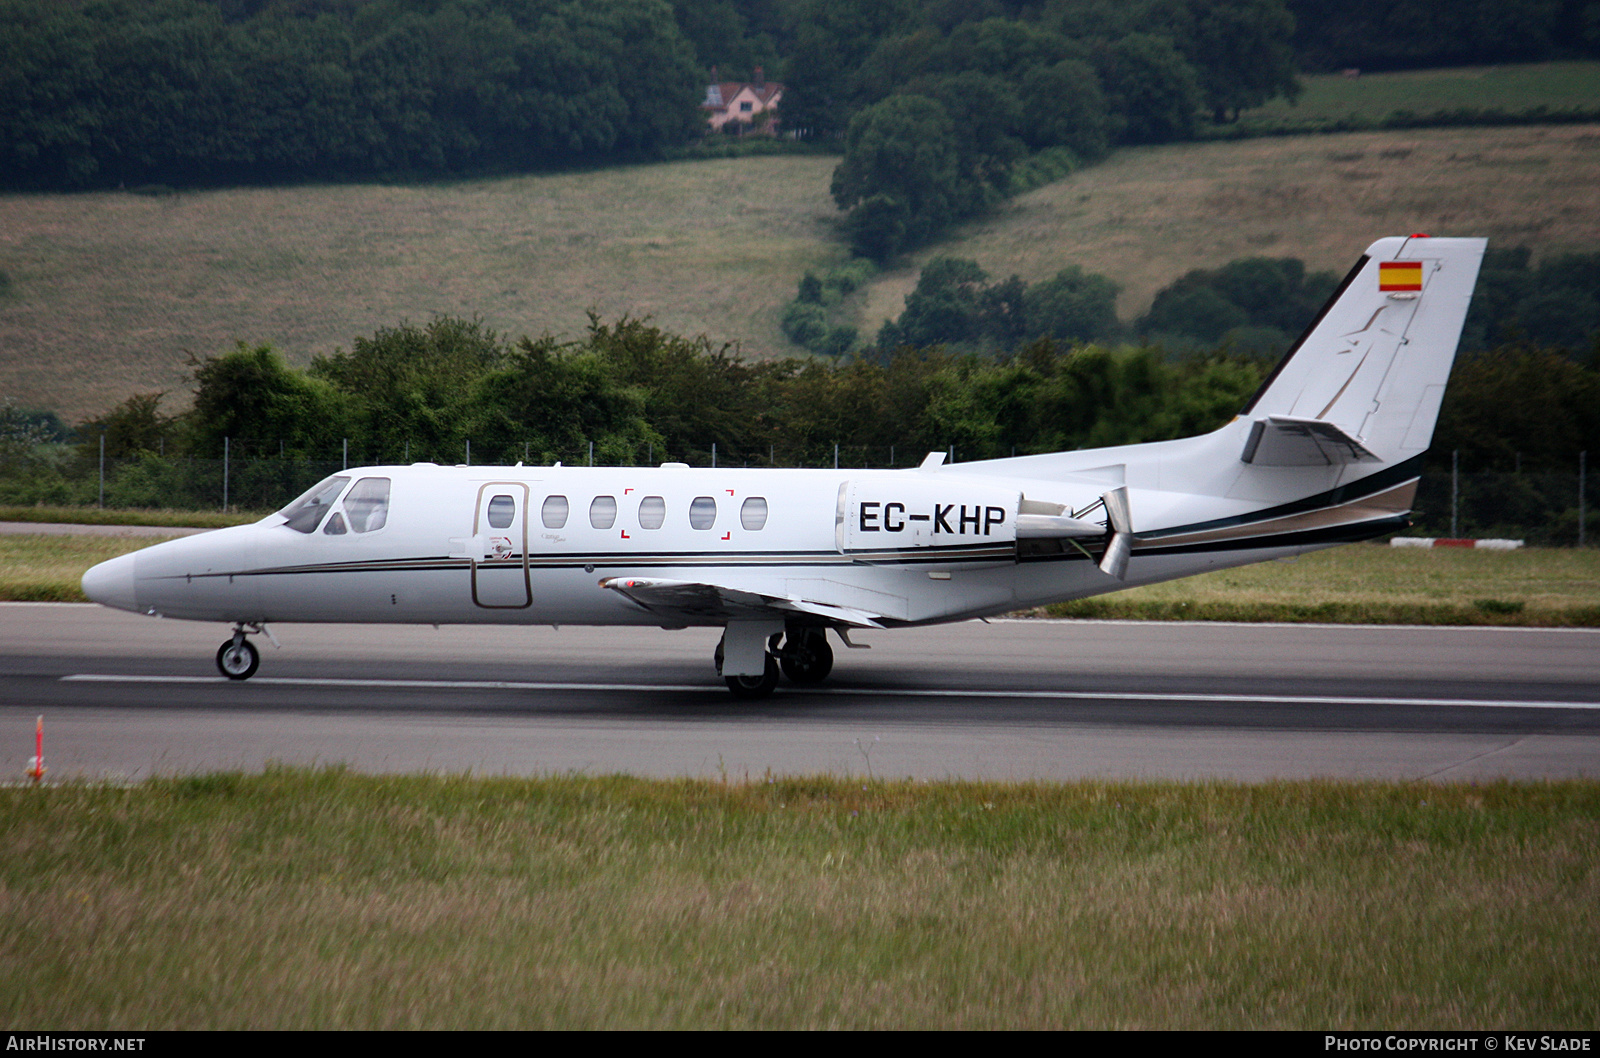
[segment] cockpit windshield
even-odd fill
[[[350,480],[348,476],[334,475],[315,486],[279,512],[287,519],[286,526],[302,533],[312,533]]]

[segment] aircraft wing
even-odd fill
[[[796,614],[807,614],[859,627],[881,628],[882,614],[793,595],[782,595],[725,584],[652,578],[612,577],[600,581],[602,587],[618,592],[647,610],[674,622],[694,622],[782,618]]]

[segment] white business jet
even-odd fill
[[[910,471],[697,468],[671,463],[655,468],[486,467],[421,464],[352,469],[326,479],[279,512],[256,523],[164,543],[96,565],[83,578],[84,592],[98,603],[147,615],[233,623],[233,634],[217,651],[217,666],[231,680],[249,679],[260,659],[248,636],[275,622],[345,622],[721,626],[715,664],[735,695],[754,699],[772,693],[782,673],[798,685],[821,681],[832,669],[831,629],[848,647],[850,631],[960,621],[1296,554],[1405,528],[1485,246],[1484,239],[1410,237],[1383,238],[1368,249],[1318,317],[1235,420],[1208,434],[1175,441],[951,464],[936,452]]]

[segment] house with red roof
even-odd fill
[[[715,67],[702,108],[713,131],[736,131],[723,127],[734,121],[745,128],[739,130],[771,134],[776,131],[777,121],[776,110],[783,94],[783,85],[778,82],[770,82],[765,79],[762,67],[757,66],[750,82],[720,81]]]

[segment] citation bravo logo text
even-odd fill
[[[1329,1051],[1456,1052],[1496,1051],[1519,1052],[1590,1052],[1591,1037],[1527,1034],[1487,1034],[1456,1037],[1427,1035],[1349,1036],[1326,1035],[1324,1049]]]

